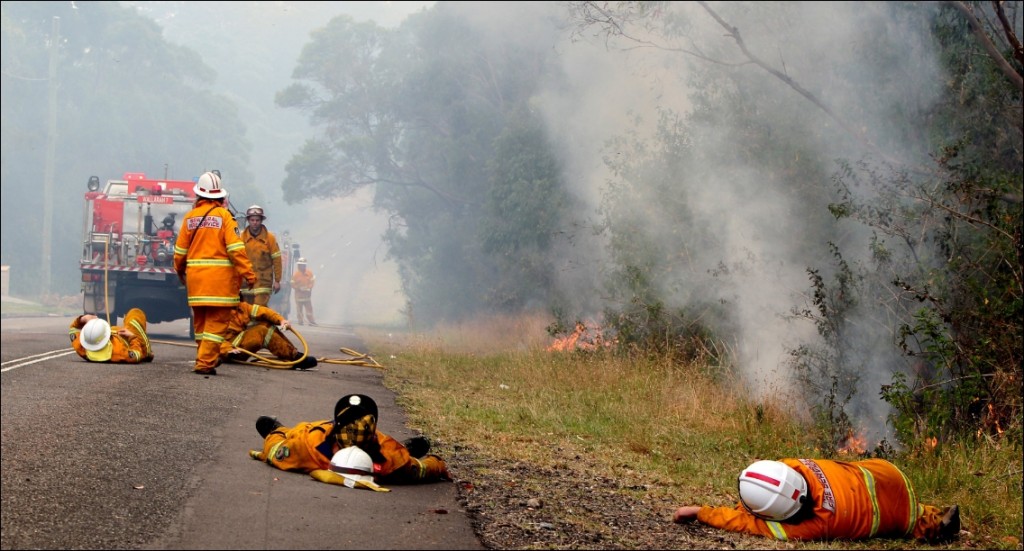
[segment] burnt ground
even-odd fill
[[[771,549],[793,547],[781,542],[726,532],[697,524],[678,525],[670,521],[674,510],[685,503],[665,498],[654,497],[646,486],[604,474],[609,470],[574,457],[571,461],[543,467],[507,459],[485,458],[460,450],[448,465],[459,489],[460,500],[473,521],[474,529],[488,549]]]
[[[823,544],[786,542],[718,530],[698,523],[676,524],[670,520],[677,507],[688,504],[682,498],[660,497],[646,485],[606,475],[611,469],[572,456],[547,468],[514,460],[483,457],[465,450],[457,450],[449,463],[450,471],[459,489],[460,503],[467,511],[482,542],[489,549],[819,549]],[[833,549],[903,549],[984,548],[989,546],[971,539],[969,532],[963,532],[959,541],[947,546],[932,546],[910,540],[876,539],[858,542],[827,542],[827,547]]]

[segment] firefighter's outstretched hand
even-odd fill
[[[693,521],[697,519],[697,516],[700,510],[700,506],[683,506],[676,510],[673,515],[673,522],[678,523],[685,523]]]
[[[288,330],[291,326],[291,325],[287,319],[283,320],[279,326],[280,331],[284,332]]]
[[[124,338],[129,339],[135,335],[132,332],[125,328],[122,328],[117,331],[118,335],[119,335]]]

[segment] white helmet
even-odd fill
[[[363,488],[378,491],[388,491],[376,484],[374,480],[374,466],[371,458],[367,452],[356,446],[350,446],[337,451],[331,459],[330,470],[344,477],[344,485],[351,488]]]
[[[110,344],[111,332],[110,325],[104,320],[99,318],[95,318],[86,323],[81,330],[79,339],[81,344],[86,350],[86,354],[89,359],[95,361],[108,361],[112,356],[112,345]]]
[[[807,481],[793,468],[780,461],[761,460],[753,463],[740,473],[738,480],[739,492],[742,503],[751,513],[760,518],[771,521],[782,521],[792,517],[801,509],[804,497],[808,495]]]
[[[194,192],[201,197],[213,199],[220,199],[228,196],[228,192],[221,187],[221,178],[216,172],[204,172],[198,179],[194,187]]]
[[[246,214],[246,218],[253,216],[258,216],[262,218],[262,219],[266,219],[266,215],[264,213],[264,209],[260,206],[254,204],[247,209]]]
[[[301,257],[297,259],[297,265],[306,265],[307,263],[306,259],[303,257]]]

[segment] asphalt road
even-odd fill
[[[330,418],[336,400],[349,392],[373,396],[380,407],[380,429],[400,440],[413,435],[392,393],[381,384],[382,371],[371,367],[324,363],[308,372],[232,364],[222,365],[214,378],[191,373],[195,350],[185,321],[150,325],[156,359],[152,364],[128,365],[88,363],[71,351],[67,336],[70,317],[3,318],[2,323],[2,428],[0,512],[0,549],[484,549],[458,503],[455,485],[449,482],[391,487],[391,493],[378,493],[319,483],[306,474],[284,472],[248,458],[248,450],[263,446],[253,424],[259,415],[276,415],[284,424]],[[316,358],[348,359],[341,347],[371,355],[386,367],[388,363],[342,327],[297,327]]]

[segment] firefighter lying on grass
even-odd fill
[[[427,454],[431,443],[421,435],[401,442],[377,430],[378,408],[373,399],[365,395],[353,394],[342,398],[336,403],[333,420],[302,422],[288,428],[272,417],[262,416],[256,420],[256,429],[264,440],[263,450],[250,450],[250,457],[285,471],[308,473],[321,482],[382,491],[389,491],[376,484],[408,484],[450,480],[446,464],[439,456]],[[372,480],[367,478],[360,463],[363,453],[349,448],[356,448],[367,455],[372,462]]]
[[[265,347],[279,359],[285,361],[299,360],[303,355],[284,335],[290,324],[283,316],[268,307],[240,302],[231,315],[220,349],[220,356],[222,361],[246,362],[251,356],[241,351],[243,350],[254,353]],[[294,365],[284,367],[303,370],[317,367],[318,361],[314,356],[308,356]]]

